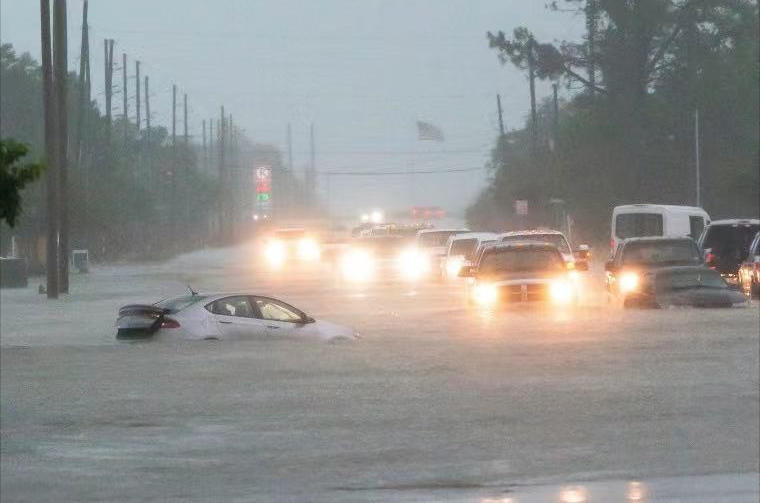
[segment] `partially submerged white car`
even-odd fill
[[[132,304],[120,308],[116,324],[118,340],[148,339],[168,341],[179,340],[251,340],[275,337],[309,338],[326,341],[358,339],[358,334],[351,328],[315,319],[295,307],[274,298],[246,292],[222,293],[194,293],[170,298],[154,304]]]

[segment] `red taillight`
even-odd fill
[[[161,328],[166,329],[179,328],[180,326],[179,322],[173,319],[169,318],[164,318],[164,319],[161,324]]]
[[[714,262],[716,258],[715,254],[711,253],[707,253],[705,257],[705,263],[710,267],[715,269]]]

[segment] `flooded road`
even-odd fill
[[[625,311],[606,307],[596,279],[588,279],[589,299],[575,311],[515,310],[490,314],[467,308],[460,284],[386,282],[362,286],[339,285],[328,266],[274,274],[260,267],[251,246],[198,252],[161,264],[96,267],[91,274],[72,277],[72,294],[55,302],[37,294],[34,280],[28,289],[1,291],[0,344],[1,489],[4,501],[233,501],[290,502],[435,501],[509,502],[555,501],[562,487],[582,485],[591,501],[625,500],[630,481],[642,481],[648,489],[647,501],[758,501],[758,365],[760,309],[698,310]],[[354,327],[363,335],[360,341],[336,344],[274,339],[235,342],[115,343],[113,326],[118,306],[184,293],[186,284],[203,291],[251,289],[289,301],[314,316]]]

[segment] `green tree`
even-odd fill
[[[0,222],[5,222],[9,227],[14,227],[22,208],[22,202],[21,193],[25,186],[35,181],[40,175],[42,171],[41,164],[20,162],[27,154],[29,150],[27,146],[10,139],[0,140]]]

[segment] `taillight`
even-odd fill
[[[610,241],[610,254],[612,257],[615,253],[615,241],[613,237]]]
[[[179,322],[171,318],[164,318],[161,324],[160,328],[165,329],[179,328],[180,326]]]
[[[711,253],[707,253],[705,259],[705,263],[712,268],[715,268],[714,263],[714,262],[716,258],[715,254]]]

